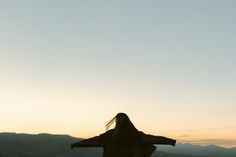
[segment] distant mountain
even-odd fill
[[[80,157],[102,157],[102,148],[88,148],[76,149],[72,151],[70,148],[70,144],[81,139],[72,137],[67,135],[61,135],[41,134],[35,135],[27,134],[5,133],[0,133],[0,157]],[[169,147],[158,146],[157,149],[158,151],[155,152],[152,157],[219,157],[236,157],[236,149],[227,149],[219,147],[213,145],[205,147],[187,144],[177,144],[177,147],[173,147],[167,146]]]
[[[60,135],[40,134],[36,135],[26,134],[4,133],[0,133],[0,157],[79,157],[77,156],[86,157],[93,157],[98,156],[102,153],[102,149],[90,149],[93,151],[88,151],[88,149],[82,149],[79,151],[72,151],[70,148],[70,144],[73,142],[80,140],[81,139],[76,138],[66,135]]]
[[[164,151],[165,152],[178,154],[183,153],[189,155],[198,155],[202,156],[217,157],[236,157],[236,148],[224,148],[214,145],[203,146],[188,144],[183,144],[179,143],[175,146],[177,147],[158,146],[158,150],[160,151]]]

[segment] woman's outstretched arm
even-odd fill
[[[74,143],[71,144],[71,149],[72,149],[76,147],[102,147],[102,145],[101,136],[97,136],[87,139]]]
[[[175,146],[176,142],[176,140],[162,136],[157,136],[146,134],[145,135],[144,133],[143,138],[144,143],[151,144],[157,144],[166,145],[170,145]]]

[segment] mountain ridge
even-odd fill
[[[21,133],[9,132],[0,133],[0,156],[3,157],[63,157],[74,157],[78,156],[89,157],[93,157],[102,156],[102,148],[85,148],[77,150],[70,150],[70,144],[74,142],[83,139],[81,138],[73,137],[64,133],[63,135],[57,134],[42,133],[36,134]],[[176,147],[164,146],[157,145],[157,150],[152,157],[176,157],[180,156],[183,157],[211,157],[219,155],[226,157],[236,157],[236,148],[232,149],[215,146],[216,145],[202,146],[189,144],[185,144],[177,143]],[[214,149],[219,148],[221,149]]]

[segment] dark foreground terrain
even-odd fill
[[[70,148],[70,144],[73,142],[80,140],[81,139],[76,138],[66,135],[60,135],[40,134],[36,135],[26,134],[4,133],[0,133],[0,157],[102,157],[102,148],[90,148],[76,149],[72,151]],[[157,151],[153,155],[152,157],[236,157],[236,148],[228,149],[223,148],[219,147],[213,145],[204,147],[194,145],[186,144],[177,144],[177,147],[158,147]]]

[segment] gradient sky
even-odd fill
[[[0,0],[0,132],[13,132],[69,134],[78,137],[90,137],[104,132],[105,123],[119,112],[126,112],[137,127],[147,133],[172,137],[181,142],[186,142],[202,144],[216,144],[227,147],[236,146],[236,31],[236,0],[164,0],[160,1],[156,0],[93,1],[57,0],[14,0]]]

